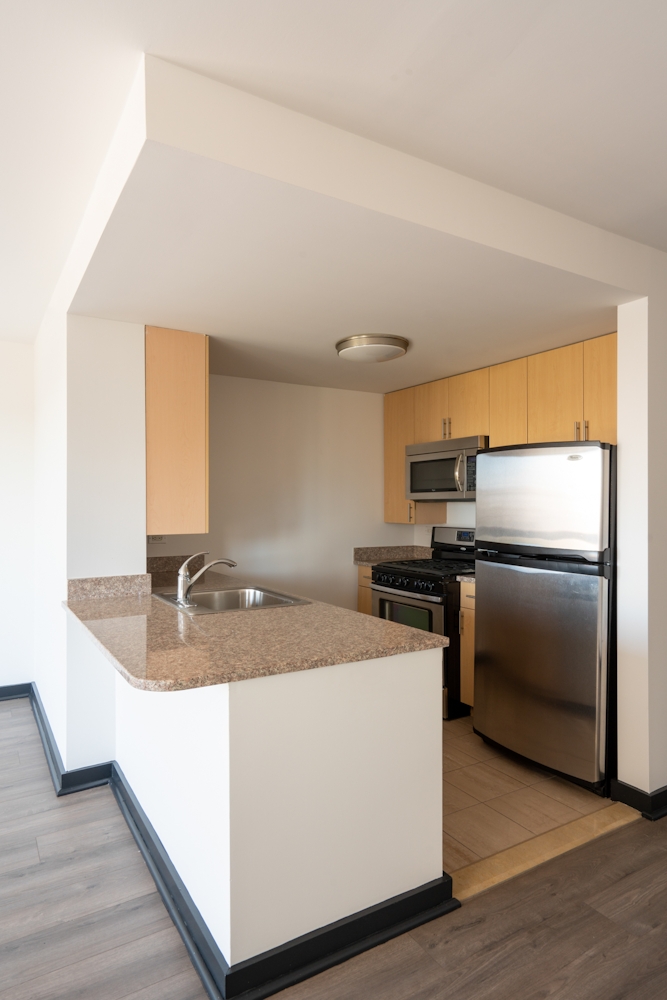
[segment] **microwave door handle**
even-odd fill
[[[454,477],[457,489],[460,493],[464,491],[464,487],[461,481],[461,469],[463,465],[464,461],[464,456],[461,452],[457,457],[454,473]]]

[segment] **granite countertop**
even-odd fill
[[[376,658],[446,646],[448,638],[315,601],[300,605],[229,612],[191,617],[168,606],[154,596],[141,594],[68,600],[66,607],[86,628],[104,654],[132,687],[155,691],[181,690]],[[194,589],[231,589],[247,585],[238,578],[209,571]]]
[[[456,577],[457,582],[471,583],[474,584],[475,582],[475,575],[460,575]]]
[[[354,547],[354,565],[371,566],[381,562],[421,559],[430,559],[433,551],[431,547],[414,545],[410,546],[359,547]]]

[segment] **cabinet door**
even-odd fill
[[[147,534],[196,534],[208,532],[208,336],[166,329],[147,327],[145,340],[146,354],[146,456]]]
[[[527,392],[527,357],[490,367],[489,375],[489,427],[490,447],[495,447],[527,443],[527,423],[528,415]]]
[[[415,443],[419,443],[439,440],[447,436],[447,420],[449,413],[449,379],[439,380],[415,386]]]
[[[583,376],[584,412],[584,438],[617,444],[617,334],[613,333],[608,335],[583,342],[583,358],[584,372]]]
[[[449,402],[450,438],[456,438],[489,434],[489,369],[485,368],[449,378]]]
[[[415,392],[414,387],[387,394],[384,399],[384,522],[405,523],[413,523],[413,505],[406,499],[405,476],[405,446],[414,443],[415,408],[414,403]]]
[[[358,586],[358,604],[357,608],[358,612],[370,615],[372,614],[372,596],[373,592],[370,587],[362,586]]]
[[[566,347],[530,356],[527,360],[528,372],[528,442],[571,441],[583,438],[583,343],[578,343]]]
[[[475,611],[461,607],[459,615],[460,649],[460,699],[464,704],[474,706],[474,663],[475,641]]]

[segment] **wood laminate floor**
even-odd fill
[[[0,998],[9,1000],[206,1000],[205,992],[108,786],[56,798],[28,699],[0,702]]]
[[[285,1000],[534,1000],[649,1000],[667,997],[667,820],[654,824],[639,820],[465,901],[462,908],[279,994]],[[108,786],[56,798],[28,699],[0,702],[0,998],[12,1000],[205,1000],[205,993]],[[466,776],[448,784],[475,801],[459,798],[449,817],[484,804],[496,816],[522,822],[529,838],[533,834],[523,801],[520,814],[498,803],[537,783],[521,778],[499,756],[489,757],[463,723],[448,732],[444,752]],[[569,808],[573,801],[551,791],[550,798]],[[505,786],[503,775],[521,783],[519,788]],[[475,766],[481,762],[492,768],[491,775]],[[487,863],[488,855],[461,872]],[[477,858],[490,848],[477,846]]]
[[[667,996],[667,819],[653,823],[640,819],[465,901],[461,908],[279,994],[277,1000],[547,1000],[665,1000]]]

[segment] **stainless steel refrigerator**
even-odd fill
[[[609,445],[589,441],[521,446],[484,451],[477,456],[476,605],[474,728],[478,733],[532,761],[592,785],[601,785],[606,778],[610,635],[609,627],[614,558],[613,533],[612,449]]]

